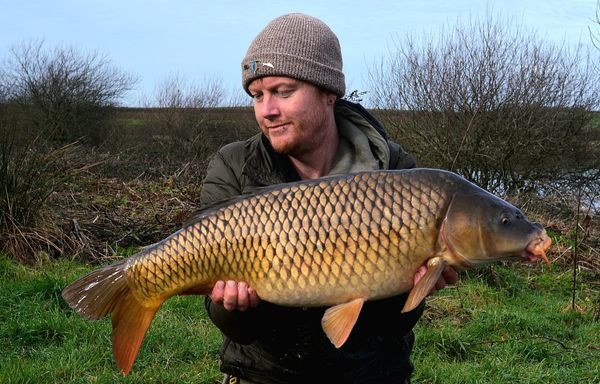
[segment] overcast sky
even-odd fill
[[[469,17],[484,17],[489,12],[496,16],[510,17],[536,31],[538,35],[553,42],[575,44],[591,45],[588,28],[596,25],[591,21],[595,14],[597,0],[516,0],[478,1],[459,0],[337,1],[293,1],[163,0],[0,0],[0,53],[3,58],[11,45],[35,39],[44,39],[47,46],[65,45],[73,46],[83,51],[97,51],[108,56],[114,65],[139,77],[137,89],[129,94],[124,103],[134,105],[144,96],[152,95],[157,84],[169,76],[177,74],[187,81],[199,83],[215,79],[221,80],[229,93],[240,88],[240,63],[252,39],[270,20],[285,13],[302,12],[319,18],[326,22],[338,36],[341,44],[348,90],[356,89],[367,90],[366,77],[368,67],[387,53],[392,41],[409,33],[415,35],[432,33]]]

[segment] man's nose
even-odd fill
[[[259,105],[260,113],[263,118],[268,119],[279,115],[280,111],[277,99],[269,95],[264,95],[262,101]]]

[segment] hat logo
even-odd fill
[[[254,61],[250,61],[250,65],[246,64],[244,66],[244,70],[246,70],[251,69],[252,73],[252,76],[256,75],[257,72],[259,72],[261,67],[266,67],[274,69],[274,65],[272,63],[268,62],[262,62],[258,60],[252,60]]]

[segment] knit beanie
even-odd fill
[[[249,93],[248,86],[255,79],[267,76],[287,76],[307,82],[333,92],[342,97],[345,92],[345,81],[342,69],[343,65],[339,41],[331,29],[319,19],[299,13],[293,13],[278,17],[270,22],[256,37],[251,44],[242,63],[242,81],[245,91]]]

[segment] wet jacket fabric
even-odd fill
[[[292,308],[261,301],[258,307],[242,312],[236,311],[230,312],[206,298],[206,308],[213,322],[222,331],[224,339],[220,352],[221,371],[257,383],[298,383],[302,382],[369,383],[402,383],[413,370],[409,359],[415,337],[411,330],[422,313],[423,305],[408,313],[401,313],[407,294],[385,299],[366,302],[347,342],[337,350],[322,331],[321,320],[326,308]],[[258,134],[245,141],[228,144],[219,150],[209,165],[201,196],[201,204],[204,206],[269,185],[300,180],[288,157],[275,153],[264,134]],[[337,100],[335,108],[336,123],[342,139],[330,174],[353,172],[370,169],[398,169],[415,167],[415,160],[397,144],[390,141],[380,123],[361,106],[344,100]]]

